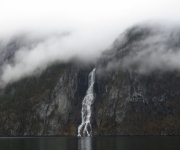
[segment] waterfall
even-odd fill
[[[93,87],[95,80],[95,69],[96,71],[95,67],[90,73],[88,79],[88,89],[82,103],[82,108],[81,113],[82,121],[78,128],[78,136],[92,136],[92,129],[90,121],[91,115],[91,105],[93,102],[94,98],[93,91]]]

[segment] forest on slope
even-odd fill
[[[180,55],[180,34],[179,29],[175,29],[165,32],[161,29],[143,25],[130,28],[120,35],[115,41],[110,48],[103,52],[100,58],[96,61],[90,64],[79,62],[54,63],[39,74],[25,77],[19,80],[8,84],[0,90],[0,136],[45,135],[77,135],[77,129],[81,122],[81,109],[82,101],[86,93],[88,86],[88,75],[94,67],[96,69],[96,77],[94,87],[95,100],[92,109],[92,116],[91,120],[93,129],[93,135],[179,135],[180,131],[179,127],[180,123],[180,110],[179,106],[180,102],[180,72],[177,64],[179,63],[178,59]],[[13,54],[7,56],[7,60],[11,60],[14,57]]]

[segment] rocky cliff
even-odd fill
[[[77,135],[77,129],[81,122],[81,111],[82,101],[86,93],[88,86],[88,74],[96,67],[96,80],[94,86],[94,93],[95,99],[92,108],[92,113],[91,122],[93,130],[93,135],[180,135],[180,98],[180,72],[177,68],[169,69],[161,69],[158,63],[154,66],[149,64],[145,61],[141,62],[137,59],[139,55],[148,60],[148,54],[154,52],[157,47],[161,42],[157,42],[157,38],[154,42],[148,43],[147,39],[151,37],[157,37],[157,32],[149,28],[139,27],[135,27],[130,29],[117,39],[109,50],[106,50],[96,64],[86,65],[70,63],[65,63],[55,64],[47,69],[39,76],[28,77],[16,82],[9,84],[5,88],[0,90],[0,136],[9,136],[36,135],[40,136],[49,135]],[[167,45],[176,52],[180,46],[179,40],[171,42],[168,40],[163,42],[168,44]],[[149,51],[149,46],[152,49]],[[164,64],[165,62],[160,62]]]
[[[1,122],[1,135],[15,136],[20,135],[76,135],[77,128],[81,121],[81,104],[82,100],[85,95],[88,84],[88,79],[89,67],[85,68],[78,67],[74,65],[70,64],[57,64],[43,72],[40,77],[26,78],[19,82],[8,85],[5,89],[1,90],[1,112],[0,116]]]

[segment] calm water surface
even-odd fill
[[[180,150],[180,137],[170,136],[104,136],[100,137],[44,137],[28,138],[30,137],[22,138],[0,138],[0,150]]]

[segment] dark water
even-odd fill
[[[57,137],[27,138],[0,138],[0,150],[180,150],[180,137],[168,136],[105,136],[101,137]]]

